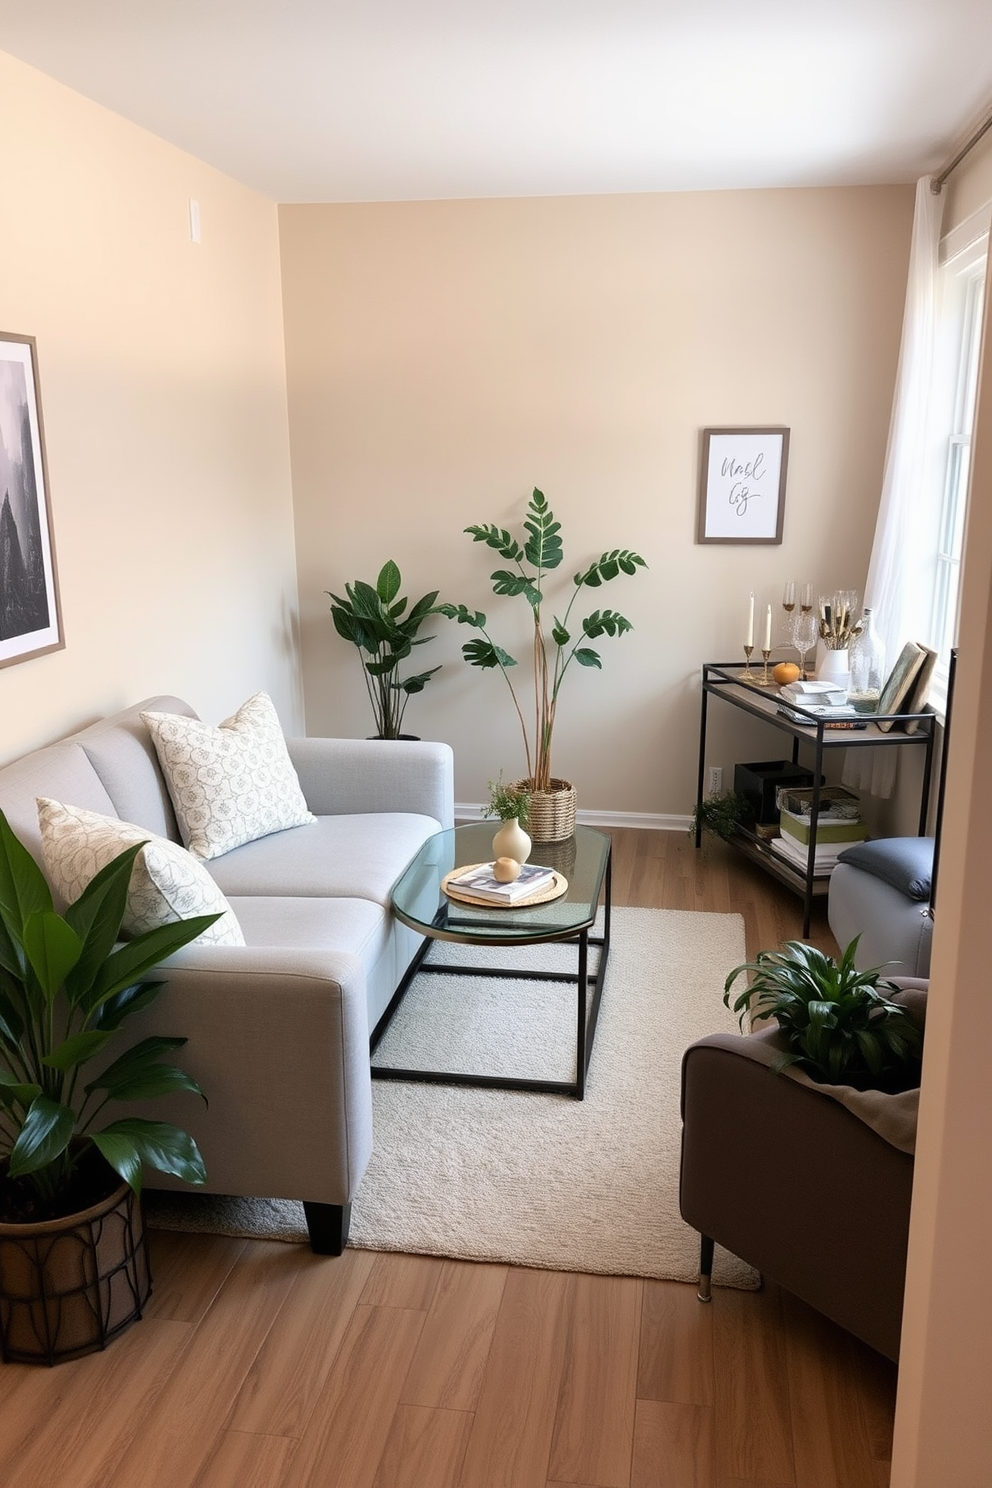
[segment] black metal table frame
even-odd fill
[[[704,800],[708,697],[712,694],[792,737],[792,763],[797,763],[802,742],[813,746],[813,782],[810,806],[810,836],[805,870],[794,870],[800,889],[777,863],[781,880],[802,894],[804,910],[802,938],[809,938],[815,878],[815,853],[824,751],[833,748],[898,747],[926,745],[919,815],[919,836],[925,835],[929,806],[935,718],[933,711],[909,715],[882,715],[903,724],[910,717],[917,724],[917,733],[878,732],[874,719],[866,715],[862,720],[869,728],[834,731],[826,738],[827,721],[797,705],[788,704],[794,713],[807,713],[809,724],[794,724],[786,716],[761,704],[778,703],[777,691],[743,681],[740,663],[705,663],[702,672],[697,789],[697,808]],[[702,828],[697,811],[695,846],[700,847]],[[738,686],[744,692],[736,694],[728,690]],[[771,866],[770,854],[765,863]]]
[[[444,934],[433,935],[429,929],[422,944],[410,964],[370,1040],[370,1056],[375,1051],[414,978],[420,973],[509,978],[513,980],[576,983],[577,992],[576,1021],[576,1078],[573,1082],[371,1065],[373,1079],[569,1095],[578,1101],[584,1098],[610,948],[612,879],[612,847],[609,843],[600,891],[592,905],[593,917],[585,926],[559,933],[547,932],[528,938],[472,935],[472,929],[482,925],[491,930],[492,920],[459,919],[455,928],[448,923],[449,904],[440,905],[432,925]],[[577,942],[578,965],[575,973],[525,969],[432,964],[425,960],[434,942],[441,939],[460,944],[498,947]],[[601,896],[603,905],[603,935],[590,935]],[[599,948],[599,959],[594,973],[589,971],[589,947]]]

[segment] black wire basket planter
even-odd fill
[[[140,1316],[152,1288],[140,1202],[126,1183],[120,1182],[109,1195],[86,1210],[57,1219],[28,1223],[0,1223],[0,1352],[4,1361],[54,1365],[101,1349]]]

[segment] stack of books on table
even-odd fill
[[[811,679],[797,681],[781,687],[779,696],[784,701],[778,710],[794,723],[812,725],[819,717],[835,723],[859,727],[857,710],[849,704],[846,691],[829,682]]]
[[[866,840],[869,834],[860,814],[860,802],[856,794],[841,787],[824,787],[820,793],[814,856],[814,870],[817,875],[830,874],[841,852],[854,843]],[[778,794],[780,836],[771,843],[772,849],[792,866],[804,872],[807,868],[811,827],[812,790],[783,788]]]
[[[519,877],[508,884],[498,881],[493,874],[493,863],[476,866],[446,880],[448,888],[478,898],[505,905],[511,905],[521,900],[551,887],[556,875],[552,869],[532,864],[523,864]]]

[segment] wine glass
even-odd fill
[[[807,659],[809,652],[815,648],[819,635],[819,626],[810,601],[809,605],[801,604],[799,613],[792,617],[791,635],[792,643],[799,654],[801,679],[808,680]]]

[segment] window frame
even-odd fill
[[[930,686],[929,702],[943,722],[946,709],[951,649],[957,645],[962,560],[966,538],[971,449],[984,320],[991,206],[941,243],[940,294],[934,358],[936,434],[942,448],[942,479],[928,618],[928,644],[939,653]]]

